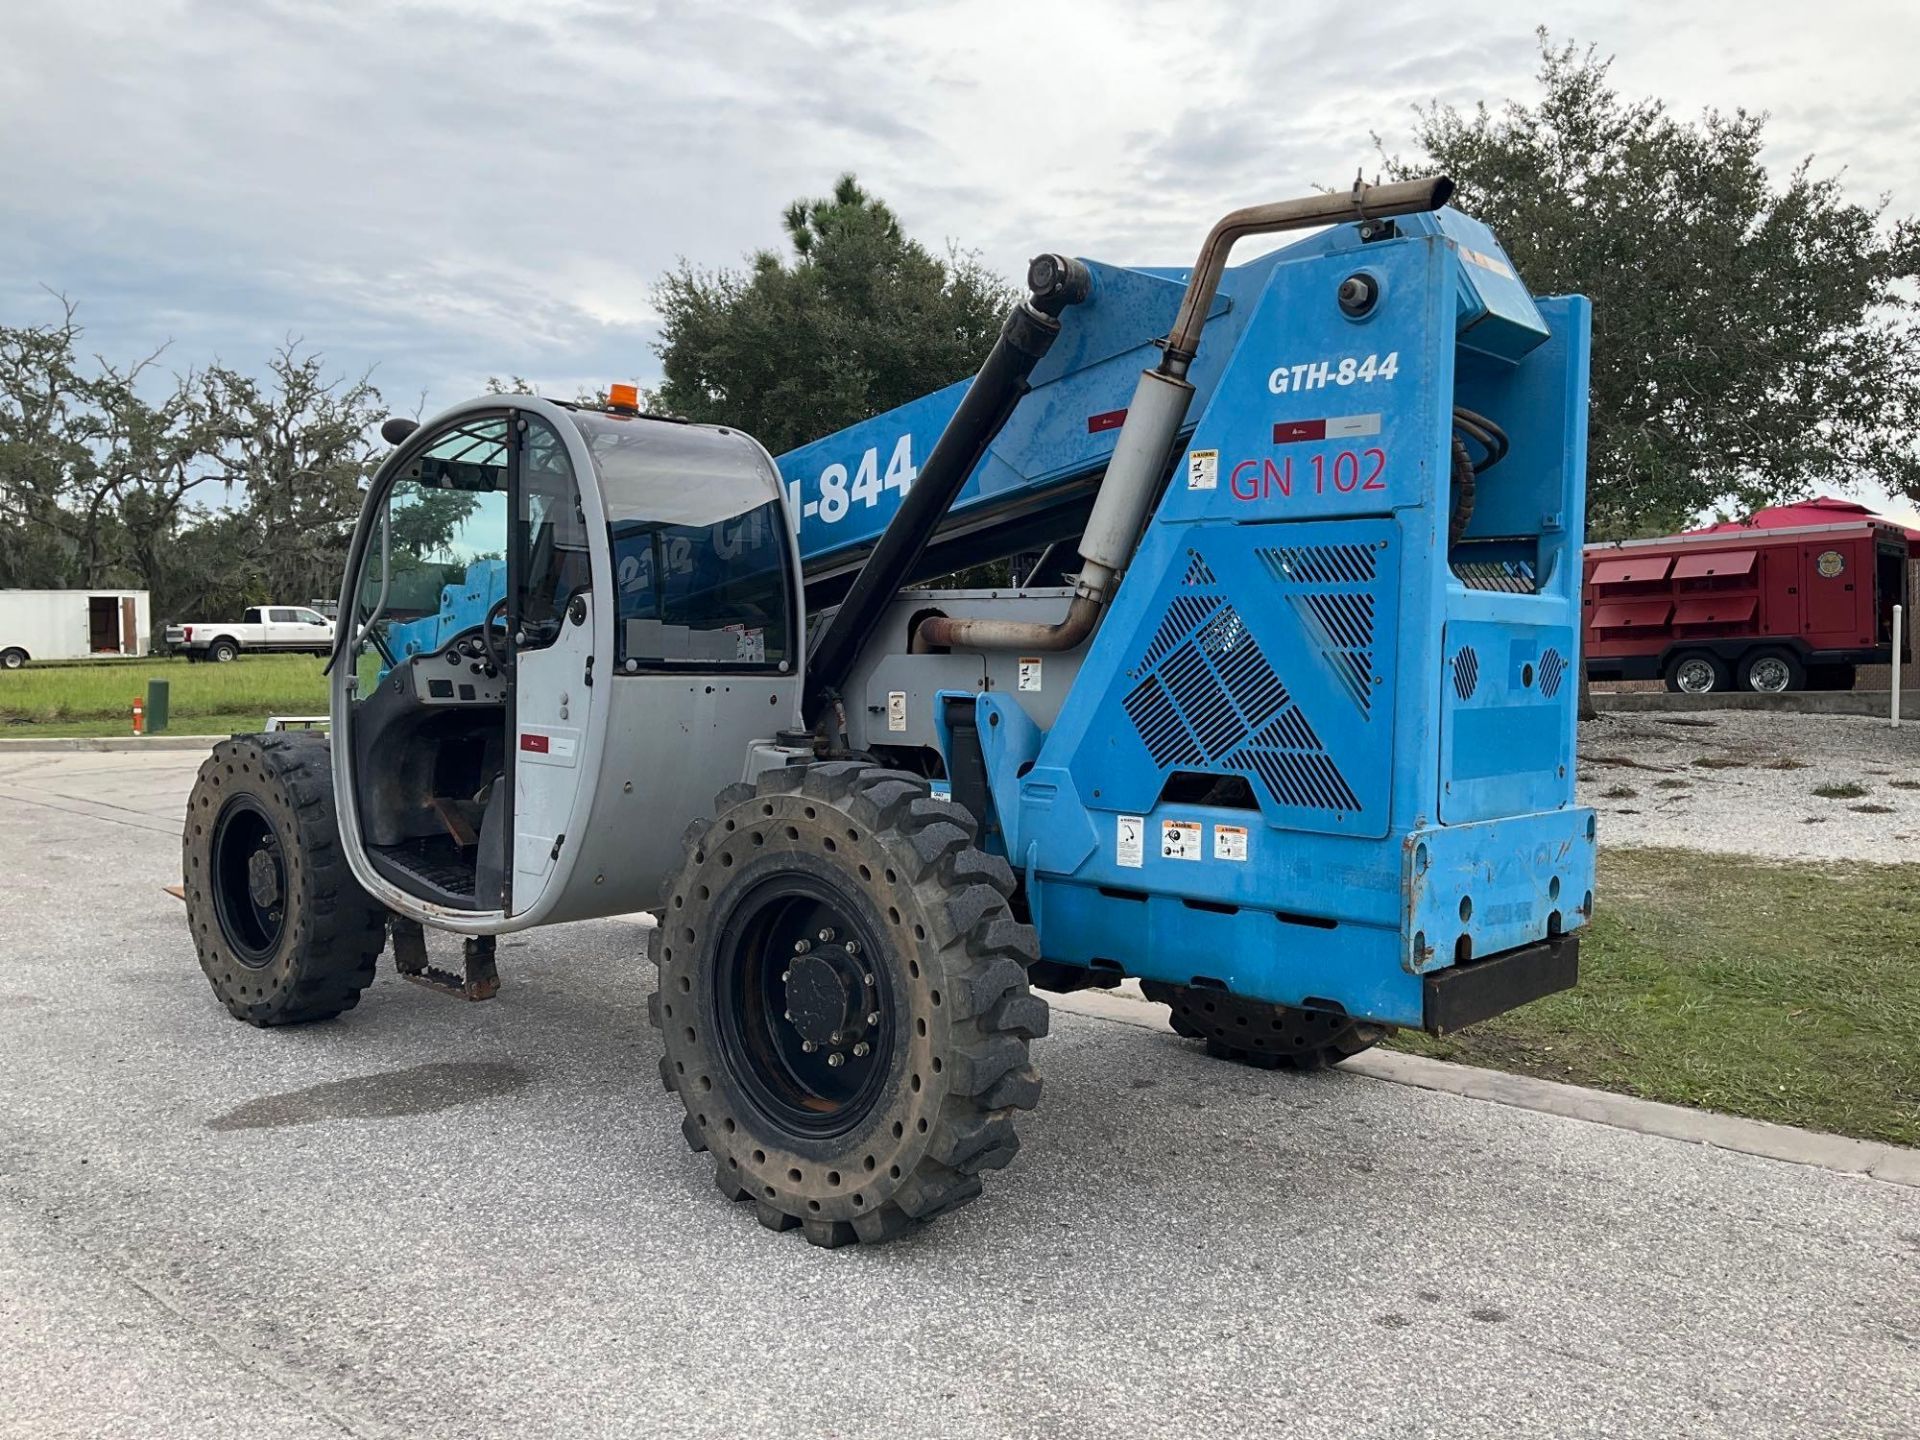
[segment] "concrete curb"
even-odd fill
[[[1390,1051],[1373,1050],[1342,1063],[1342,1072],[1671,1139],[1920,1188],[1920,1151],[1610,1093],[1589,1088]],[[1165,1008],[1147,1002],[1130,980],[1114,991],[1086,991],[1045,997],[1059,1010],[1168,1033]]]
[[[1721,710],[1756,710],[1783,713],[1859,716],[1887,720],[1890,715],[1891,696],[1889,691],[1800,691],[1774,695],[1739,692],[1693,695],[1662,691],[1592,692],[1596,709],[1603,713],[1639,713],[1654,712],[1687,713]],[[1902,718],[1920,718],[1920,692],[1902,688]]]
[[[228,734],[202,736],[165,734],[147,737],[50,737],[0,738],[0,756],[11,753],[63,752],[115,753],[147,751],[204,751],[229,738]]]

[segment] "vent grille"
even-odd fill
[[[1216,579],[1214,573],[1203,557],[1196,551],[1188,550],[1189,563],[1182,582],[1183,586],[1190,587],[1216,584]]]
[[[1471,699],[1477,686],[1478,664],[1477,655],[1472,646],[1465,646],[1455,656],[1453,666],[1453,683],[1457,697],[1463,701]]]
[[[1355,544],[1256,549],[1256,556],[1275,581],[1283,585],[1371,584],[1376,577],[1376,552],[1373,546]]]
[[[1177,596],[1170,605],[1167,613],[1136,668],[1129,672],[1129,678],[1136,678],[1150,671],[1165,655],[1170,647],[1187,635],[1222,602],[1219,596]]]
[[[1556,696],[1568,667],[1565,657],[1555,648],[1549,648],[1542,657],[1539,670],[1540,688],[1543,695],[1550,699]]]
[[[1176,768],[1201,764],[1204,758],[1164,687],[1157,678],[1150,677],[1126,697],[1124,705],[1150,755],[1161,768]]]
[[[1140,681],[1122,703],[1154,763],[1165,770],[1217,766],[1254,776],[1284,805],[1335,811],[1358,811],[1361,802],[1296,704],[1238,610],[1214,596],[1177,595],[1132,676]],[[1373,623],[1372,597],[1307,596],[1300,599],[1336,601],[1316,618],[1326,637],[1371,643]],[[1339,547],[1365,556],[1365,547]]]
[[[1467,589],[1524,594],[1538,593],[1537,577],[1532,563],[1521,560],[1470,560],[1453,562],[1452,568],[1455,575]]]
[[[1375,599],[1370,589],[1377,575],[1377,549],[1363,543],[1258,549],[1255,553],[1270,577],[1285,591],[1288,602],[1364,719],[1370,717],[1373,691],[1378,682],[1374,669]]]
[[[1297,708],[1287,710],[1256,737],[1256,742],[1228,759],[1229,766],[1257,775],[1284,805],[1339,811],[1358,811],[1361,802],[1327,753],[1312,728]]]

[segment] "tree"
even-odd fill
[[[133,579],[158,594],[164,591],[164,562],[188,496],[216,473],[210,459],[221,434],[201,375],[190,371],[160,389],[154,372],[164,347],[125,367],[96,356],[90,368],[78,358],[77,306],[61,297],[62,318],[52,324],[0,329],[0,512],[9,523],[0,535],[0,583],[56,587],[66,584],[107,585]]]
[[[1868,207],[1846,200],[1835,177],[1815,178],[1810,157],[1775,184],[1760,162],[1765,114],[1709,112],[1692,124],[1675,118],[1657,101],[1623,99],[1608,83],[1610,60],[1570,45],[1555,48],[1541,30],[1540,101],[1464,113],[1439,103],[1418,109],[1415,133],[1426,158],[1386,162],[1397,176],[1443,168],[1460,186],[1456,205],[1490,224],[1535,292],[1582,292],[1594,301],[1588,523],[1594,537],[1617,538],[1677,530],[1722,503],[1741,513],[1824,486],[1847,487],[1871,475],[1894,491],[1920,497],[1920,309],[1910,285],[1920,268],[1920,228],[1912,218],[1888,219],[1886,199]]]
[[[1014,295],[971,255],[955,253],[943,260],[906,236],[895,214],[845,174],[829,198],[794,201],[783,217],[792,259],[763,249],[744,271],[698,271],[684,261],[657,286],[654,298],[663,316],[659,354],[665,377],[651,403],[687,419],[743,427],[777,454],[933,391],[972,373],[984,358]]]
[[[208,384],[224,426],[222,452],[230,475],[244,483],[252,543],[250,559],[263,599],[292,602],[337,592],[350,535],[363,503],[362,489],[381,453],[374,431],[385,413],[381,396],[366,375],[350,380],[326,375],[323,357],[289,341],[270,358],[264,380],[218,365],[208,372]]]

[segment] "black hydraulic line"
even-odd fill
[[[1028,283],[1031,294],[1010,312],[993,347],[914,482],[809,655],[803,715],[809,729],[839,700],[842,686],[871,637],[886,606],[891,603],[971,473],[1027,391],[1027,379],[1060,332],[1059,312],[1085,299],[1091,290],[1091,274],[1078,261],[1056,255],[1041,255],[1029,264]]]

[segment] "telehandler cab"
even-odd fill
[[[203,969],[231,1012],[259,1026],[331,1017],[354,1006],[389,938],[401,973],[479,999],[495,991],[494,936],[542,924],[651,911],[662,1078],[724,1195],[820,1245],[885,1240],[971,1199],[1017,1148],[1013,1118],[1041,1093],[1028,1047],[1049,1025],[1037,988],[1066,990],[1135,976],[1209,1052],[1262,1066],[1322,1067],[1409,1025],[1444,1033],[1575,983],[1578,930],[1591,914],[1595,823],[1573,794],[1589,310],[1581,298],[1534,299],[1486,228],[1445,206],[1452,186],[1437,177],[1239,210],[1216,224],[1192,269],[1128,269],[1043,254],[977,376],[774,460],[746,433],[641,414],[622,396],[598,411],[515,394],[471,400],[419,426],[397,421],[351,544],[331,672],[331,733],[235,736],[202,765],[183,840],[187,911]],[[1038,552],[1017,588],[915,589],[968,564]],[[1308,228],[1320,233],[1229,269],[1238,239]],[[464,975],[429,966],[426,928],[465,937]]]

